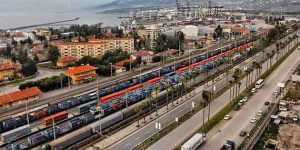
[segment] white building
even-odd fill
[[[186,36],[188,37],[193,36],[197,36],[198,34],[198,27],[196,26],[190,25],[185,26],[182,30],[182,31],[185,35]]]

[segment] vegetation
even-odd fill
[[[64,87],[68,85],[68,77],[66,75],[62,75],[60,76],[54,76],[45,78],[35,81],[30,81],[23,83],[19,86],[20,91],[21,90],[32,87],[37,86],[41,91],[45,92],[50,91],[56,89],[60,89],[58,88]]]
[[[183,46],[185,38],[184,34],[181,32],[177,32],[174,37],[172,36],[168,36],[164,34],[159,35],[157,39],[156,40],[156,45],[155,50],[157,53],[166,51],[168,49],[179,49],[179,46],[181,50],[183,53]]]
[[[214,39],[219,38],[221,38],[223,35],[223,30],[221,26],[219,24],[215,30]]]
[[[56,63],[60,55],[59,51],[58,51],[57,47],[53,46],[50,45],[49,48],[48,54],[48,58],[55,66],[56,64]]]
[[[37,67],[35,63],[36,62],[34,62],[31,60],[27,60],[22,66],[21,70],[22,74],[26,77],[34,75],[37,71]]]

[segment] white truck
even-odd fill
[[[181,146],[181,150],[194,150],[198,147],[204,142],[205,142],[206,139],[204,134],[202,133],[197,133],[192,137],[185,143]]]

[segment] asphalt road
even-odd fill
[[[242,109],[236,113],[232,113],[233,115],[232,119],[225,122],[223,126],[220,127],[221,132],[214,135],[206,141],[206,143],[199,149],[220,149],[224,143],[223,141],[225,141],[229,139],[235,141],[237,147],[242,142],[244,138],[239,136],[240,131],[245,131],[249,132],[253,128],[255,124],[250,123],[251,118],[259,119],[259,116],[257,116],[258,111],[262,111],[265,112],[268,107],[263,104],[267,101],[271,102],[274,98],[273,92],[278,89],[277,84],[279,82],[283,82],[285,83],[292,73],[291,71],[296,64],[299,64],[300,59],[299,54],[300,56],[300,50],[295,50],[297,51],[293,52],[283,64],[265,80],[265,85],[254,94],[244,106],[242,106]],[[266,67],[266,63],[263,67],[265,72]]]
[[[195,96],[181,105],[162,116],[155,121],[152,122],[142,128],[134,133],[126,137],[126,138],[108,148],[111,149],[131,149],[133,148],[158,131],[155,128],[155,122],[161,123],[162,129],[170,123],[174,121],[175,117],[178,117],[187,112],[191,110],[192,102],[199,103],[202,99],[201,92],[204,88],[202,86],[198,88],[196,93],[200,93]],[[196,126],[201,124],[202,119],[189,119],[194,123],[183,123],[187,125],[184,129],[180,129],[182,125],[174,130],[179,131],[178,134],[173,135],[169,136],[168,140],[163,140],[164,138],[157,142],[159,143],[154,145],[154,147],[150,147],[150,149],[170,149],[179,142],[190,134],[187,131],[193,131],[198,128],[197,127],[193,130],[192,130],[193,126],[192,125]],[[222,108],[223,108],[228,98],[220,98],[220,101],[216,100],[212,103],[211,112],[216,112]],[[216,83],[216,90],[218,90],[222,87],[228,82],[226,78]],[[272,51],[276,47],[273,45],[267,49],[265,53]],[[256,55],[255,58],[258,61],[262,60],[262,55]],[[252,63],[251,58],[246,65],[249,67]],[[194,116],[192,118],[196,116],[202,116],[202,111]],[[229,92],[227,95],[229,98]],[[156,148],[155,145],[159,145]],[[241,65],[237,67],[242,67]],[[159,142],[162,140],[164,142]],[[169,133],[172,134],[173,132]]]

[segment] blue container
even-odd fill
[[[18,119],[12,118],[13,119],[9,119],[2,122],[2,125],[3,129],[7,130],[11,129],[16,128],[19,122]]]
[[[116,87],[116,91],[122,90],[124,88],[121,84],[117,84]]]
[[[73,107],[79,105],[81,103],[80,99],[75,98],[71,100],[71,106]]]
[[[84,124],[87,124],[94,121],[95,120],[95,116],[92,114],[88,114],[83,116],[79,119],[83,120]]]
[[[50,140],[54,138],[54,134],[53,129],[52,127],[51,129],[49,129],[43,132],[42,133],[47,140]],[[60,129],[59,127],[55,127],[55,134],[57,138],[60,134],[61,134]]]
[[[75,118],[77,119],[71,120],[68,122],[69,127],[73,130],[74,129],[76,129],[80,127],[84,124],[84,121],[79,119],[80,118]]]
[[[40,133],[35,134],[34,136],[30,137],[27,138],[28,144],[31,146],[35,146],[40,144],[48,140],[46,138],[43,134]]]
[[[61,110],[65,110],[69,109],[71,105],[69,101],[65,101],[65,102],[58,103],[58,108]]]
[[[57,104],[53,104],[55,105],[48,106],[46,109],[46,111],[47,115],[51,115],[56,113],[59,112],[59,108],[58,108]]]
[[[109,94],[110,94],[116,91],[116,86],[110,86],[112,87],[105,88],[106,93]]]
[[[99,97],[102,97],[108,94],[106,92],[105,90],[100,90],[99,93]]]

